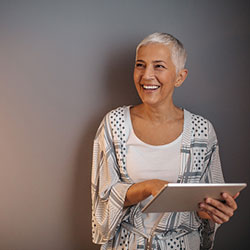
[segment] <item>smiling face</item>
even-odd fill
[[[179,87],[185,79],[187,74],[187,70],[182,70],[176,74],[176,70],[175,66],[172,61],[171,56],[171,52],[169,48],[165,45],[158,43],[150,43],[150,44],[143,46],[138,50],[134,71],[134,82],[138,93],[143,103],[154,106],[167,104],[172,103],[172,97],[175,87]]]

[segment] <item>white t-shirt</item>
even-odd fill
[[[151,179],[158,179],[165,180],[169,182],[176,182],[180,170],[181,162],[181,155],[180,151],[181,145],[182,134],[176,139],[169,144],[156,146],[145,143],[138,138],[135,134],[132,125],[129,108],[125,111],[127,112],[126,116],[128,119],[124,122],[127,122],[126,127],[129,128],[129,136],[127,142],[127,157],[126,162],[128,175],[135,183]],[[157,219],[161,214],[157,213],[143,213],[144,225],[145,231],[149,234],[154,224]],[[152,198],[151,196],[141,202],[142,207]]]

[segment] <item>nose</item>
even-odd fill
[[[144,71],[142,78],[144,80],[150,80],[154,78],[154,71],[153,67],[149,66],[147,66]]]

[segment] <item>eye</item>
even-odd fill
[[[137,68],[143,68],[144,66],[144,64],[140,63],[136,63],[135,66]]]
[[[153,66],[157,69],[163,69],[167,68],[163,65],[161,64],[157,64]]]

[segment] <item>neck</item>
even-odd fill
[[[180,115],[181,117],[183,114],[182,110],[174,105],[173,103],[167,105],[153,106],[143,103],[141,106],[143,117],[150,120],[153,122],[158,123],[166,122],[171,120],[180,119]]]

